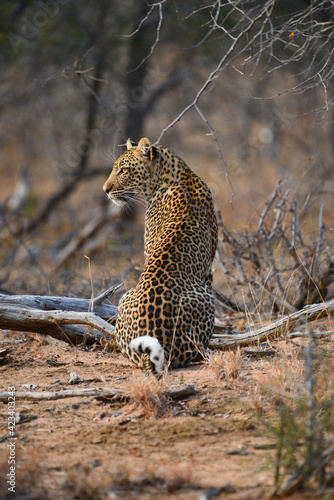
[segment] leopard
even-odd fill
[[[103,188],[109,199],[119,206],[123,206],[136,197],[146,202],[144,232],[144,265],[136,286],[124,294],[120,300],[115,328],[115,339],[122,353],[148,376],[152,374],[159,376],[170,369],[179,368],[203,360],[214,329],[215,308],[212,287],[212,265],[217,245],[217,221],[211,191],[195,172],[174,152],[158,144],[153,144],[145,137],[135,144],[129,139],[124,153],[116,160]]]

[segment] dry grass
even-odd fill
[[[301,391],[301,388],[304,382],[303,376],[304,372],[304,361],[301,357],[300,348],[296,347],[292,344],[282,344],[278,350],[278,355],[268,365],[265,373],[258,382],[259,386],[260,392],[273,403],[279,406],[284,401],[291,401],[298,397]]]
[[[81,466],[69,467],[67,470],[67,479],[63,486],[63,487],[67,492],[67,498],[71,498],[83,500],[101,500],[106,497],[106,493],[110,487],[111,480],[109,475],[102,473],[100,469],[85,464]]]
[[[242,356],[239,349],[233,351],[227,351],[223,353],[218,353],[210,354],[207,363],[208,368],[212,370],[216,376],[217,380],[230,379],[236,379],[238,378],[242,362]]]
[[[122,493],[130,491],[134,494],[147,490],[156,494],[153,498],[158,498],[158,491],[172,495],[177,491],[185,488],[198,489],[194,482],[191,466],[187,464],[181,464],[161,467],[149,460],[138,460],[132,457],[110,469],[99,464],[75,464],[69,463],[64,466],[65,480],[55,496],[55,492],[44,486],[45,472],[43,468],[43,460],[40,453],[33,449],[29,449],[17,454],[16,484],[16,493],[8,492],[7,476],[8,470],[7,455],[0,456],[0,500],[7,500],[14,498],[48,500],[55,497],[60,498],[74,499],[87,500],[104,500],[111,497],[113,491]]]
[[[275,481],[274,498],[288,495],[306,486],[313,488],[316,496],[328,489],[334,476],[334,452],[332,446],[334,427],[333,411],[334,391],[334,363],[333,358],[328,351],[316,344],[313,345],[313,357],[311,375],[306,360],[307,354],[303,346],[297,346],[290,344],[282,344],[278,350],[278,357],[266,365],[266,372],[259,380],[250,398],[257,413],[263,418],[263,397],[271,411],[263,419],[268,435],[274,442],[276,453],[276,458],[272,465],[275,469]],[[331,498],[331,496],[319,496],[319,498]]]
[[[0,499],[5,500],[13,498],[37,498],[41,500],[45,500],[50,498],[44,485],[43,468],[43,457],[41,452],[32,447],[23,449],[24,451],[17,445],[15,450],[16,454],[15,459],[15,493],[8,491],[9,484],[7,483],[9,470],[8,457],[6,443],[6,441],[3,446],[5,451],[0,456]],[[30,497],[30,492],[33,492]]]
[[[142,374],[140,374],[132,379],[127,388],[132,397],[140,406],[143,411],[145,418],[151,418],[155,419],[172,416],[172,411],[168,399],[165,394],[165,393],[168,388],[168,384],[165,379],[157,380],[153,375],[148,378],[144,378]]]
[[[193,484],[191,466],[187,465],[182,465],[163,467],[157,467],[156,463],[146,460],[137,460],[131,457],[118,465],[110,471],[101,470],[101,467],[96,468],[82,465],[69,468],[67,474],[67,480],[64,485],[64,489],[68,492],[68,498],[80,498],[80,500],[101,500],[107,498],[113,498],[113,494],[118,494],[122,495],[122,492],[130,492],[134,495],[144,490],[149,492],[156,491],[167,493],[172,495],[174,492],[187,487],[195,488],[197,487]]]
[[[256,384],[249,393],[248,398],[250,402],[251,406],[255,411],[258,416],[261,417],[263,416],[265,412],[264,405],[263,396],[260,389],[258,384]]]
[[[147,460],[140,464],[140,465],[133,460],[129,459],[128,461],[121,464],[113,471],[112,476],[114,485],[123,488],[146,486],[153,486],[161,490],[164,490],[171,494],[175,491],[193,484],[192,471],[189,464],[179,464],[174,466],[162,467],[157,467],[157,464]]]

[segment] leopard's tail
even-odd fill
[[[148,335],[145,335],[132,340],[129,345],[130,349],[139,354],[147,353],[149,356],[152,364],[153,370],[159,374],[163,372],[165,365],[163,348],[157,339]]]

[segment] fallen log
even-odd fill
[[[68,297],[47,296],[31,295],[10,295],[0,294],[0,305],[8,305],[38,309],[46,311],[57,310],[80,312],[94,312],[103,319],[107,320],[116,315],[117,315],[117,307],[107,304],[102,304],[99,297],[104,296],[104,301],[119,287],[113,287],[92,300]]]
[[[102,396],[110,398],[130,398],[132,397],[131,393],[126,391],[126,390],[114,388],[99,387],[97,388],[67,389],[53,392],[35,392],[31,391],[23,392],[16,392],[14,393],[6,391],[0,391],[0,402],[7,403],[14,400],[8,398],[15,398],[15,400],[32,400],[36,401],[47,400],[56,400],[65,398],[80,397],[98,397]],[[167,389],[165,393],[167,397],[176,400],[195,394],[196,390],[194,384],[185,386]]]
[[[235,335],[223,334],[214,334],[210,342],[209,347],[212,349],[226,349],[238,346],[245,346],[254,343],[262,342],[266,340],[273,340],[282,336],[286,336],[288,332],[292,331],[300,322],[312,322],[326,316],[330,316],[334,310],[334,299],[330,300],[331,301],[306,306],[301,310],[285,316],[271,324],[255,330]]]
[[[116,395],[122,395],[126,392],[118,389],[110,389],[103,387],[97,388],[68,389],[52,392],[33,392],[31,391],[10,393],[6,391],[0,391],[0,402],[7,403],[9,399],[15,397],[15,401],[18,400],[32,400],[36,401],[45,400],[56,400],[65,398],[76,397],[100,396],[102,395],[112,397]]]
[[[67,337],[72,340],[89,341],[96,341],[106,337],[110,340],[114,338],[114,326],[109,323],[96,314],[91,312],[77,312],[61,310],[45,311],[39,309],[20,307],[21,306],[3,305],[0,302],[0,327],[4,329],[9,329],[21,331],[28,331],[52,335],[56,332],[56,337],[66,341]],[[76,326],[69,329],[66,325],[84,325],[87,327],[81,330]]]
[[[49,335],[57,339],[74,344],[85,342],[90,345],[105,338],[105,334],[98,328],[90,326],[90,328],[79,326],[79,321],[63,322],[58,319],[62,312],[69,311],[80,313],[93,312],[102,319],[111,323],[115,323],[117,314],[117,307],[107,304],[102,303],[115,292],[118,287],[113,287],[92,300],[68,297],[29,295],[8,295],[0,294],[0,328],[18,331],[33,332],[45,335]],[[42,314],[47,311],[57,311],[56,316]],[[82,324],[89,325],[85,320]]]
[[[108,290],[92,302],[84,299],[74,299],[66,297],[18,296],[0,295],[0,328],[21,331],[27,331],[48,334],[69,342],[83,342],[92,343],[102,339],[109,340],[114,338],[114,328],[111,322],[115,322],[118,308],[108,305],[101,305],[101,300],[105,300]],[[289,314],[269,325],[255,330],[237,334],[221,333],[223,327],[216,325],[215,332],[209,344],[209,348],[222,350],[239,346],[243,346],[268,340],[273,340],[290,332],[301,322],[311,322],[325,316],[330,316],[334,310],[334,300],[304,307],[302,310]],[[84,329],[78,325],[85,325]],[[93,308],[94,312],[88,312]]]

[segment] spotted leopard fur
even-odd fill
[[[137,286],[125,294],[120,301],[115,336],[122,353],[145,371],[159,372],[163,366],[180,367],[202,358],[213,332],[214,322],[214,301],[211,288],[212,280],[211,268],[217,244],[217,225],[211,193],[207,186],[176,154],[164,147],[151,145],[147,138],[142,138],[137,146],[127,143],[128,148],[114,164],[112,171],[103,188],[109,198],[119,205],[123,205],[134,196],[144,197],[147,202],[145,221],[145,264]],[[164,359],[162,363],[158,345],[162,346]],[[150,337],[156,338],[159,344],[151,344]]]

